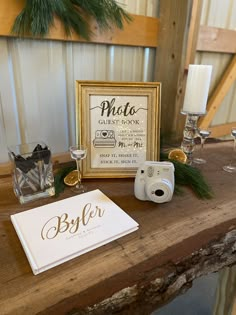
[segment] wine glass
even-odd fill
[[[85,146],[81,145],[72,145],[74,146],[70,146],[69,150],[72,159],[76,160],[76,163],[78,175],[78,183],[72,188],[73,192],[80,194],[86,191],[86,187],[81,183],[81,160],[86,158],[87,153],[87,149]]]
[[[200,144],[199,157],[195,157],[193,160],[194,163],[198,164],[202,164],[206,163],[206,161],[202,156],[203,154],[204,144],[207,138],[210,136],[211,132],[209,129],[198,129],[197,132],[200,137],[200,142],[201,140]]]
[[[223,166],[223,170],[231,173],[236,172],[236,165],[233,165],[233,161],[235,157],[236,151],[236,127],[232,127],[231,130],[231,135],[234,139],[233,151],[233,155],[230,163],[231,164]]]

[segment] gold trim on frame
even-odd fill
[[[76,81],[76,138],[77,142],[87,146],[88,150],[87,157],[82,162],[82,178],[120,178],[135,177],[138,166],[145,161],[155,161],[159,160],[160,148],[160,110],[161,84],[158,82],[120,82],[86,81]],[[105,111],[102,107],[104,103],[109,104],[110,108],[106,112],[109,117],[103,117],[99,120]],[[120,136],[122,133],[127,136],[122,138],[127,140],[129,135],[129,142],[116,141],[114,134],[119,136],[116,138],[122,139]],[[137,127],[141,130],[143,139],[139,144],[136,132]],[[99,125],[102,121],[109,121],[110,125]],[[130,156],[130,158],[125,160],[121,160],[120,156]],[[97,129],[92,135],[91,131],[97,123]],[[144,116],[144,120],[134,119],[137,114],[139,118]],[[126,104],[115,104],[124,99]],[[126,102],[130,98],[133,102]],[[130,122],[138,125],[129,125]],[[127,152],[127,154],[121,154],[121,152]],[[144,102],[143,105],[137,101]],[[100,99],[105,100],[100,103]],[[135,146],[140,144],[140,148]],[[100,154],[95,154],[98,150]],[[103,135],[106,140],[103,141]],[[109,163],[107,164],[98,164],[100,163]],[[94,103],[91,105],[92,99]],[[132,158],[137,155],[137,158]],[[124,166],[119,164],[124,163]]]

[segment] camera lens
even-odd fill
[[[159,197],[163,196],[164,195],[164,191],[160,189],[158,189],[155,191],[155,195]]]
[[[145,191],[148,199],[155,202],[160,203],[166,202],[171,200],[173,192],[174,187],[168,180],[164,179],[155,179],[155,181],[153,180],[147,183],[147,184],[145,187]]]

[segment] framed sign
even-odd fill
[[[160,95],[161,85],[157,82],[144,83],[128,82],[110,82],[88,81],[76,81],[76,136],[78,142],[87,146],[88,150],[87,157],[83,160],[82,171],[83,178],[97,178],[134,177],[138,168],[144,161],[149,160],[157,161],[159,159],[160,141]]]

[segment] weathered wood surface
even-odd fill
[[[133,194],[133,179],[116,179],[87,181],[87,186],[91,189],[99,188],[120,206],[140,224],[139,230],[133,233],[36,276],[33,275],[26,257],[9,218],[11,214],[56,200],[55,198],[41,200],[24,206],[18,204],[13,194],[10,179],[5,177],[0,180],[0,297],[0,314],[111,314],[115,313],[124,314],[149,314],[152,310],[189,285],[193,279],[203,274],[218,270],[226,265],[235,264],[236,236],[236,175],[227,173],[222,170],[222,166],[229,161],[232,150],[232,142],[206,145],[208,154],[208,164],[201,167],[207,180],[214,190],[215,196],[212,200],[203,201],[199,199],[187,188],[182,196],[174,196],[171,202],[164,204],[158,204],[136,200]],[[59,198],[66,198],[72,195],[68,188]]]

